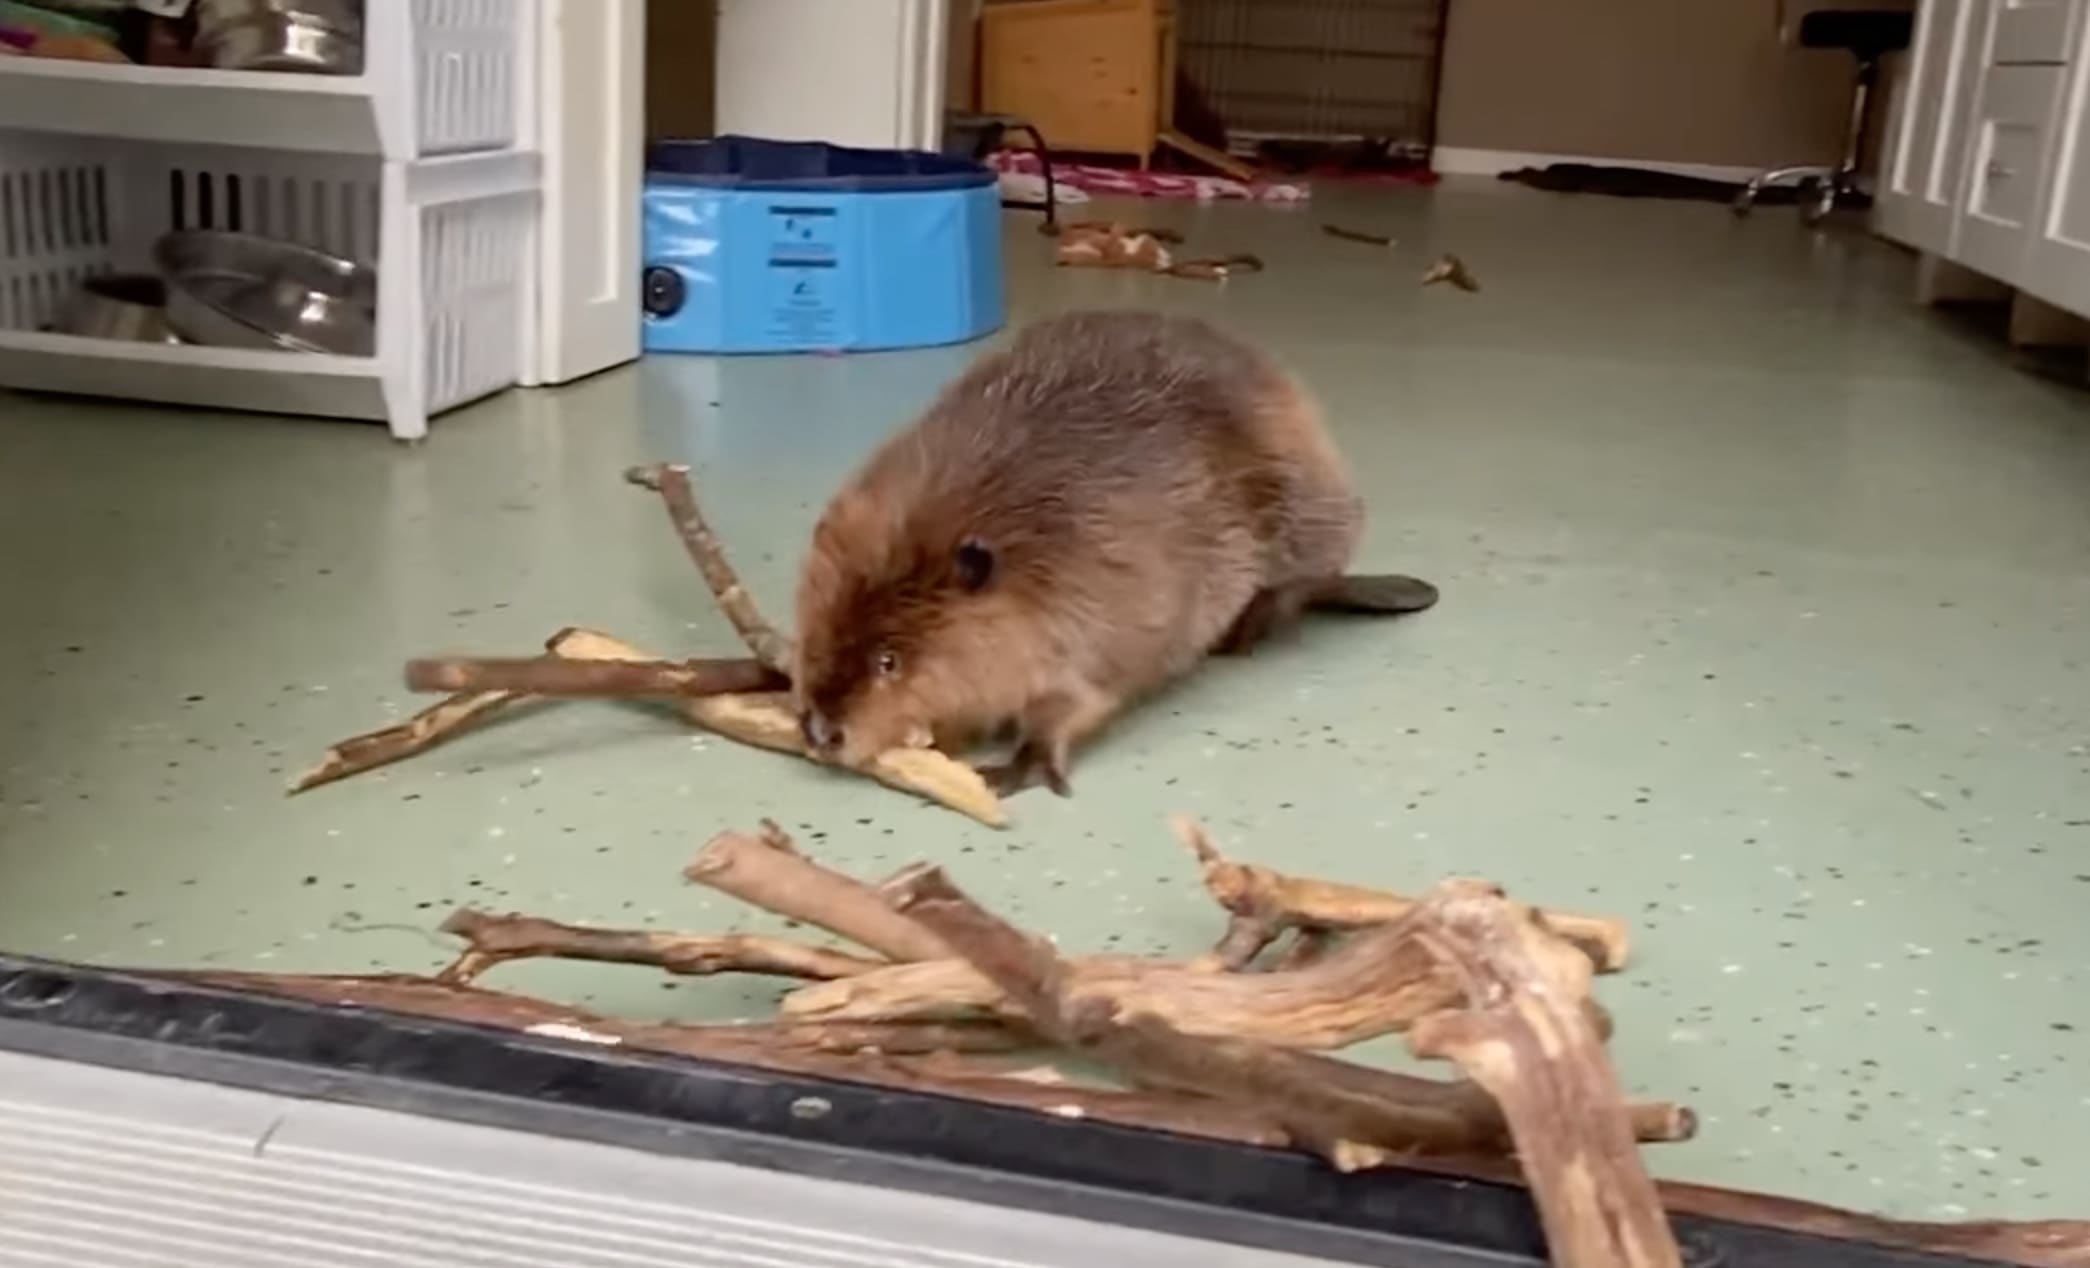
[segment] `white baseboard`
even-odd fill
[[[1443,175],[1496,175],[1502,172],[1529,167],[1542,168],[1554,163],[1568,163],[1639,168],[1645,170],[1730,182],[1743,182],[1758,174],[1761,169],[1742,166],[1599,157],[1458,147],[1438,146],[1432,152],[1432,167]]]

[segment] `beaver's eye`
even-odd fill
[[[880,649],[874,659],[874,666],[878,675],[883,678],[891,678],[898,673],[900,666],[900,659],[897,653],[890,649]]]

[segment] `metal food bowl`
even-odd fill
[[[198,44],[217,68],[353,75],[363,72],[363,43],[359,6],[343,0],[200,0],[198,14]]]
[[[166,320],[167,289],[159,277],[137,274],[113,274],[86,279],[67,299],[50,328],[58,332],[95,338],[154,343],[180,343]]]
[[[155,260],[167,285],[167,321],[177,335],[188,342],[220,346],[279,349],[363,357],[374,355],[376,343],[376,271],[305,246],[244,233],[192,229],[167,234],[155,245]]]

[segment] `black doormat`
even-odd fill
[[[1499,178],[1550,192],[1603,194],[1617,197],[1732,202],[1744,187],[1738,183],[1630,167],[1556,162],[1543,168],[1525,168],[1499,173]],[[1797,188],[1787,185],[1765,188],[1756,200],[1759,205],[1791,205],[1797,200]],[[1867,200],[1850,194],[1845,205],[1859,206]]]

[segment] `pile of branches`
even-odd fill
[[[1604,1047],[1611,1020],[1591,998],[1592,975],[1624,967],[1629,935],[1618,920],[1538,911],[1482,881],[1447,881],[1418,898],[1297,877],[1229,860],[1194,822],[1179,819],[1175,829],[1197,858],[1207,890],[1229,919],[1213,951],[1188,961],[1117,955],[1066,956],[970,899],[940,868],[920,863],[872,886],[810,859],[775,825],[715,836],[684,872],[689,880],[851,943],[848,948],[778,937],[590,928],[524,915],[460,909],[441,925],[466,948],[434,977],[181,973],[186,981],[491,1026],[552,1037],[932,1092],[1057,1114],[1313,1153],[1346,1172],[1431,1156],[1516,1158],[1532,1184],[1557,1263],[1613,1267],[1677,1263],[1662,1204],[1638,1157],[1640,1142],[1688,1140],[1696,1120],[1679,1104],[1626,1102]],[[679,976],[746,972],[800,980],[767,1023],[721,1025],[627,1022],[481,986],[496,965],[542,957],[648,965]],[[1327,1054],[1387,1033],[1404,1033],[1412,1053],[1456,1064],[1463,1077],[1441,1081],[1359,1065]],[[1062,1063],[1112,1070],[1121,1087],[1080,1082]]]

